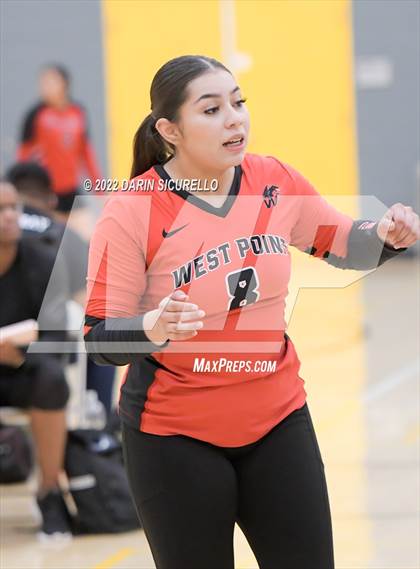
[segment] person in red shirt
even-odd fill
[[[233,534],[235,521],[241,526],[261,568],[329,569],[334,566],[332,528],[324,467],[307,403],[298,355],[286,329],[284,310],[291,268],[289,247],[293,246],[340,269],[373,269],[411,246],[420,237],[419,218],[409,207],[395,203],[379,221],[355,220],[332,207],[298,171],[274,157],[246,153],[250,120],[240,89],[230,71],[218,61],[204,56],[182,56],[169,61],[157,73],[151,85],[151,112],[136,131],[131,181],[107,201],[90,242],[84,339],[88,353],[98,364],[128,365],[119,404],[126,467],[137,510],[158,569],[182,568],[234,569]]]
[[[37,161],[47,169],[51,177],[53,189],[58,198],[57,209],[61,214],[61,219],[66,220],[73,205],[75,196],[80,192],[79,187],[81,174],[84,170],[93,183],[101,177],[94,150],[90,141],[87,114],[81,104],[73,100],[70,95],[70,77],[68,71],[60,65],[48,65],[41,71],[39,84],[41,101],[28,111],[24,119],[17,155],[19,161]]]

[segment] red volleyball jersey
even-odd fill
[[[61,194],[73,191],[79,186],[81,173],[84,169],[92,181],[101,178],[94,151],[89,140],[86,113],[79,104],[73,102],[61,110],[44,104],[37,105],[25,117],[18,153],[19,161],[34,160],[40,162],[49,172],[55,193]]]
[[[120,395],[120,413],[123,420],[142,431],[160,435],[183,434],[226,447],[240,446],[256,441],[306,401],[305,382],[299,375],[300,361],[292,341],[286,332],[284,313],[291,267],[289,248],[293,246],[344,268],[355,268],[347,262],[349,237],[355,226],[353,219],[335,209],[293,168],[271,157],[248,154],[236,169],[233,182],[223,207],[217,207],[184,188],[169,186],[173,182],[162,166],[155,166],[131,182],[131,191],[122,189],[105,205],[90,244],[85,339],[91,343],[120,339],[119,354],[100,348],[102,363],[129,364]],[[188,292],[189,300],[205,311],[204,326],[192,340],[170,341],[160,347],[150,343],[141,331],[142,319],[137,316],[157,307],[160,301],[177,288]],[[128,332],[117,332],[115,328],[125,322]],[[375,223],[365,224],[362,231],[370,231]],[[377,243],[371,233],[366,242]]]

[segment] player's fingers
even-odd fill
[[[193,311],[198,309],[197,305],[192,303],[182,302],[172,300],[171,299],[165,307],[165,310],[171,312]]]
[[[197,310],[193,311],[183,312],[179,313],[179,321],[186,322],[197,320],[204,317],[205,315],[205,311],[203,310]]]
[[[172,312],[164,311],[160,316],[161,321],[165,323],[177,323],[180,319],[182,313],[180,312]]]
[[[177,301],[184,302],[189,298],[188,295],[181,290],[177,289],[179,290],[174,291],[170,294],[164,297],[159,303],[159,307],[165,307],[173,300]]]
[[[173,291],[170,296],[170,298],[176,300],[183,301],[187,300],[188,296],[184,291],[178,289],[178,290]]]
[[[406,207],[399,203],[392,206],[390,211],[392,216],[394,226],[393,230],[389,231],[387,237],[387,241],[394,245],[398,242],[404,239],[407,233],[407,229],[409,232],[410,219],[412,211],[412,208]]]
[[[205,316],[205,312],[202,310],[195,310],[197,311],[179,312],[165,312],[162,319],[166,322],[169,323],[188,322],[195,321],[199,320]]]
[[[412,237],[412,233],[410,229],[409,229],[400,235],[399,239],[394,239],[393,242],[393,247],[406,247],[405,243],[410,241],[411,237]]]
[[[168,312],[166,311],[161,314],[161,321],[168,323],[187,322],[195,320],[199,320],[205,316],[205,312],[202,310],[194,310],[196,311],[176,312]]]
[[[386,212],[377,225],[376,231],[378,236],[382,241],[386,241],[391,242],[391,232],[395,229],[395,225],[392,216],[392,211],[391,209]]]
[[[407,208],[401,204],[395,204],[392,209],[392,216],[394,224],[394,229],[388,233],[388,238],[394,243],[402,239],[404,233],[406,229],[407,223],[408,208]]]
[[[183,331],[200,330],[203,326],[203,322],[201,321],[195,321],[193,322],[185,322],[171,323],[167,323],[166,328],[167,332]]]
[[[173,341],[180,341],[189,339],[194,337],[199,333],[196,331],[190,331],[186,332],[174,332],[168,333],[168,338]]]
[[[408,247],[412,245],[417,242],[420,238],[420,221],[418,215],[412,211],[407,213],[407,226],[405,231],[400,238],[393,243],[393,246],[396,248]]]

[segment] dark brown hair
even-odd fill
[[[221,69],[231,73],[221,62],[209,57],[196,55],[187,55],[175,58],[164,64],[157,72],[153,79],[150,90],[151,108],[152,112],[141,123],[134,137],[133,154],[133,162],[131,172],[132,178],[143,173],[155,164],[166,162],[174,153],[174,148],[162,138],[155,127],[156,121],[160,118],[165,118],[171,121],[176,121],[179,108],[185,102],[187,85],[194,79],[212,70]]]

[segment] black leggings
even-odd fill
[[[234,523],[238,524],[247,538],[261,569],[334,569],[334,562],[331,517],[323,464],[307,403],[302,408],[294,411],[257,442],[242,447],[228,448],[216,446],[182,435],[163,436],[148,434],[123,425],[124,458],[131,488],[138,514],[148,540],[157,569],[234,569],[233,539]]]

